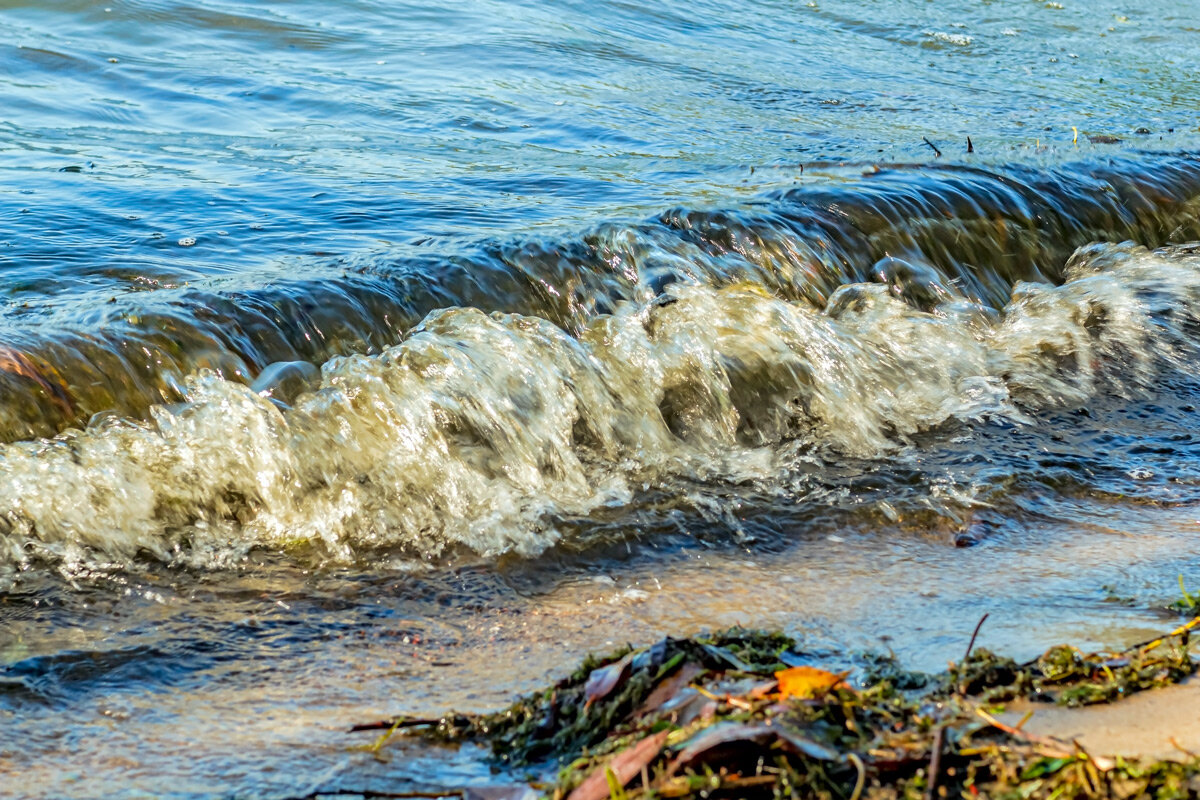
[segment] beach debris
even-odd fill
[[[389,728],[446,742],[478,741],[490,744],[497,767],[543,770],[539,791],[557,800],[741,797],[809,797],[831,800],[874,798],[1087,798],[1180,797],[1200,795],[1200,759],[1149,764],[1086,752],[1079,744],[1023,731],[1030,714],[1014,724],[999,717],[1004,701],[1020,699],[1071,706],[1111,702],[1143,690],[1181,681],[1196,670],[1189,651],[1191,629],[1200,626],[1198,616],[1166,635],[1119,653],[1089,653],[1063,644],[1024,665],[973,645],[987,615],[976,625],[963,660],[937,677],[904,671],[889,656],[845,656],[854,669],[826,669],[812,665],[813,655],[784,635],[738,629],[685,639],[667,638],[646,649],[625,648],[605,658],[589,658],[571,677],[498,713],[481,715],[451,714],[439,720],[393,720]]]
[[[578,786],[570,794],[568,800],[604,800],[609,797],[613,786],[624,787],[660,754],[669,735],[669,731],[663,731],[646,737],[621,752],[610,761],[597,768]]]
[[[614,663],[593,670],[589,676],[584,688],[587,704],[589,705],[608,696],[615,687],[628,676],[633,655],[632,652]]]
[[[819,668],[808,666],[797,666],[775,673],[781,699],[819,697],[838,687],[848,688],[844,681],[850,670],[835,674]]]

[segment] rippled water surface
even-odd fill
[[[1189,2],[452,3],[284,2],[239,5],[201,2],[0,3],[0,797],[292,797],[323,790],[433,791],[496,781],[482,753],[398,746],[384,762],[356,749],[348,725],[397,713],[494,708],[568,670],[585,651],[738,623],[787,629],[820,659],[889,648],[918,669],[958,657],[983,612],[987,644],[1025,657],[1061,640],[1116,647],[1163,627],[1176,575],[1197,575],[1200,382],[1200,4]]]

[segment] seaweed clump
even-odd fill
[[[1189,631],[1200,623],[1200,616],[1168,635],[1118,654],[1088,654],[1064,645],[1022,665],[979,649],[938,677],[906,673],[887,658],[873,657],[857,677],[804,663],[794,641],[782,635],[741,630],[687,639],[666,639],[650,647],[589,660],[565,680],[496,714],[451,715],[439,720],[393,720],[361,727],[407,728],[442,741],[486,740],[500,766],[543,765],[548,779],[535,787],[554,800],[631,800],[635,798],[800,797],[821,799],[979,797],[1021,800],[1073,798],[1200,797],[1200,759],[1147,763],[1093,755],[1078,745],[1023,732],[1023,720],[1005,722],[999,702],[1020,698],[1071,706],[1111,702],[1143,690],[1179,681],[1196,671],[1189,650]]]

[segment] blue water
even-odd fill
[[[4,293],[17,304],[214,278],[242,284],[266,281],[274,269],[319,271],[320,252],[343,256],[446,237],[510,236],[544,228],[576,232],[594,221],[635,218],[675,205],[726,204],[796,179],[805,161],[928,161],[927,136],[952,159],[962,159],[970,135],[979,162],[1038,161],[1076,154],[1073,132],[1121,136],[1124,145],[1079,145],[1084,154],[1132,145],[1174,150],[1196,147],[1196,47],[1200,40],[1200,14],[1194,3],[992,3],[793,4],[468,3],[449,5],[346,3],[206,4],[64,3],[3,6],[0,231]]]
[[[1027,656],[1061,639],[1115,647],[1161,627],[1177,574],[1199,575],[1193,540],[1200,471],[1194,428],[1200,306],[1200,2],[526,2],[0,3],[0,797],[290,797],[322,789],[435,790],[494,781],[481,754],[397,746],[386,764],[352,748],[348,725],[391,714],[492,708],[566,670],[587,650],[734,623],[781,627],[826,650],[886,646],[925,669],[957,655],[982,611],[992,613],[989,645]]]

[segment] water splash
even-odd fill
[[[775,296],[756,283],[714,287],[678,282],[647,302],[626,301],[588,321],[575,335],[543,318],[457,307],[432,313],[398,344],[376,355],[339,356],[322,365],[319,380],[288,364],[275,371],[306,387],[287,402],[206,370],[186,379],[183,404],[155,406],[145,422],[111,417],[52,439],[9,444],[0,451],[1,550],[6,571],[46,562],[72,571],[145,558],[205,566],[234,564],[254,547],[336,562],[393,551],[428,559],[464,548],[486,556],[541,553],[564,535],[555,520],[608,508],[635,508],[647,490],[684,496],[680,481],[784,493],[798,506],[828,504],[811,466],[898,459],[931,445],[913,439],[957,423],[1035,426],[1042,410],[1083,405],[1098,396],[1130,396],[1146,390],[1158,376],[1191,364],[1192,333],[1200,317],[1200,256],[1180,248],[1155,252],[1126,244],[1089,246],[1070,259],[1063,284],[1017,282],[1008,305],[995,311],[920,268],[894,259],[880,266],[894,281],[844,284],[823,307]],[[922,503],[954,512],[972,493],[964,486],[923,493]]]

